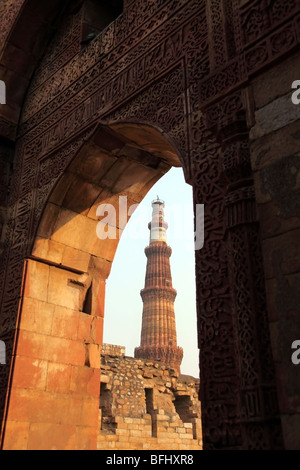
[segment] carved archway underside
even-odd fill
[[[128,214],[131,207],[138,205],[149,190],[173,165],[180,166],[180,161],[174,149],[162,134],[156,129],[148,125],[125,123],[113,126],[99,125],[84,142],[52,189],[44,203],[40,221],[33,239],[33,246],[25,261],[22,294],[22,304],[18,318],[18,340],[12,362],[14,373],[11,383],[10,403],[7,408],[4,448],[16,447],[21,442],[14,442],[10,430],[16,423],[14,403],[18,402],[20,407],[24,409],[29,423],[24,432],[27,448],[71,448],[94,447],[97,437],[97,429],[84,415],[87,408],[97,416],[99,405],[100,369],[100,346],[102,342],[105,293],[105,285],[120,238],[132,213]],[[54,400],[57,413],[52,414],[49,405]],[[75,429],[67,431],[72,422]],[[97,211],[102,206],[100,217]],[[33,395],[31,388],[37,389]],[[34,405],[38,398],[39,406]],[[77,409],[74,416],[72,410]]]

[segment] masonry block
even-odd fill
[[[77,430],[76,426],[72,426],[59,424],[39,423],[33,423],[30,428],[28,440],[28,450],[73,450],[77,448]]]
[[[100,370],[94,369],[87,367],[79,367],[73,366],[72,369],[70,388],[70,391],[76,393],[80,395],[92,397],[99,397],[100,383]]]
[[[17,356],[15,360],[13,381],[13,385],[18,388],[43,390],[46,388],[46,384],[48,371],[48,363],[47,361],[34,358],[31,357]]]
[[[45,238],[37,237],[35,243],[33,250],[33,256],[45,260],[52,263],[59,264],[63,263],[63,257],[66,246],[56,242]]]
[[[26,422],[14,421],[8,421],[6,426],[6,430],[5,449],[13,451],[23,451],[27,450],[28,443],[29,427],[29,423],[25,421]]]
[[[71,374],[72,370],[72,366],[68,364],[63,364],[48,362],[46,390],[51,392],[64,393],[68,393],[70,388]]]
[[[29,260],[27,264],[27,269],[24,296],[47,302],[48,300],[48,294],[49,272],[49,266],[45,264],[35,261]]]
[[[59,337],[72,340],[77,340],[79,317],[80,313],[76,311],[63,307],[59,306],[55,306],[55,310],[54,310],[52,327],[51,331],[51,335],[55,337]]]
[[[20,330],[30,331],[46,335],[50,335],[52,328],[53,317],[55,306],[46,302],[34,298],[26,297],[23,300],[22,312],[20,320]]]

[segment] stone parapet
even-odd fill
[[[125,356],[125,347],[123,346],[113,345],[104,343],[102,346],[102,355],[106,356],[110,356],[112,357],[116,356],[121,357]]]

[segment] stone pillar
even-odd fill
[[[176,296],[176,291],[172,286],[172,279],[169,259],[171,255],[171,249],[166,242],[166,234],[167,224],[164,220],[163,211],[164,203],[158,199],[152,203],[153,211],[152,221],[149,225],[150,233],[150,245],[144,250],[148,260],[147,262],[145,286],[141,292],[141,296],[143,300],[143,315],[140,347],[135,349],[135,358],[148,358],[154,360],[159,360],[173,367],[179,374],[183,353],[182,349],[177,346],[177,340],[175,320],[174,303]]]
[[[230,284],[228,270],[228,255],[226,247],[224,222],[223,218],[226,193],[226,189],[220,162],[220,149],[217,143],[207,135],[204,143],[198,146],[198,155],[194,160],[194,204],[204,204],[204,245],[202,249],[195,251],[196,271],[196,286],[198,329],[198,344],[200,351],[200,399],[202,406],[203,448],[207,450],[225,449],[240,449],[242,445],[242,435],[240,419],[240,406],[238,398],[239,383],[237,367],[238,360],[233,333],[232,297],[230,291]]]
[[[299,304],[300,306],[299,245],[300,224],[299,179],[300,164],[299,155],[299,142],[300,104],[293,103],[292,98],[292,83],[299,78],[299,53],[291,56],[279,65],[257,77],[252,83],[254,106],[253,126],[250,133],[251,139],[251,160],[261,228],[261,234],[272,347],[275,367],[284,442],[286,449],[300,449],[299,432],[300,421],[299,400],[300,366],[297,360],[293,362],[292,357],[296,351],[292,347],[294,342],[300,340]]]
[[[250,160],[249,140],[244,105],[245,95],[239,91],[206,109],[205,116],[207,142],[199,151],[198,163],[195,167],[194,203],[205,204],[205,239],[203,249],[196,254],[198,313],[200,332],[199,336],[201,384],[201,399],[203,410],[203,437],[205,449],[231,448],[238,449],[274,449],[282,447],[281,427],[278,409],[278,403],[266,305],[265,282],[262,257],[259,226]]]
[[[234,332],[237,350],[239,355],[238,367],[240,408],[244,439],[244,446],[248,449],[276,449],[282,445],[280,423],[272,353],[271,350],[268,317],[266,305],[265,284],[261,248],[259,227],[253,182],[251,174],[248,134],[227,136],[222,157],[223,168],[228,180],[228,192],[225,202],[225,213],[226,237],[231,290],[233,301]]]

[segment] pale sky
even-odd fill
[[[172,254],[170,260],[173,286],[177,291],[177,296],[174,304],[176,321],[178,346],[183,347],[184,355],[181,367],[181,373],[199,377],[196,319],[195,268],[192,187],[185,183],[182,168],[172,168],[167,174],[158,181],[148,193],[131,218],[121,238],[113,264],[110,276],[107,281],[104,329],[104,342],[126,347],[126,356],[133,356],[135,347],[140,345],[140,339],[143,303],[139,293],[144,286],[147,260],[143,250],[149,243],[149,234],[148,223],[151,219],[152,213],[151,202],[159,196],[165,203],[165,219],[169,225],[167,232],[167,243],[172,249]]]

